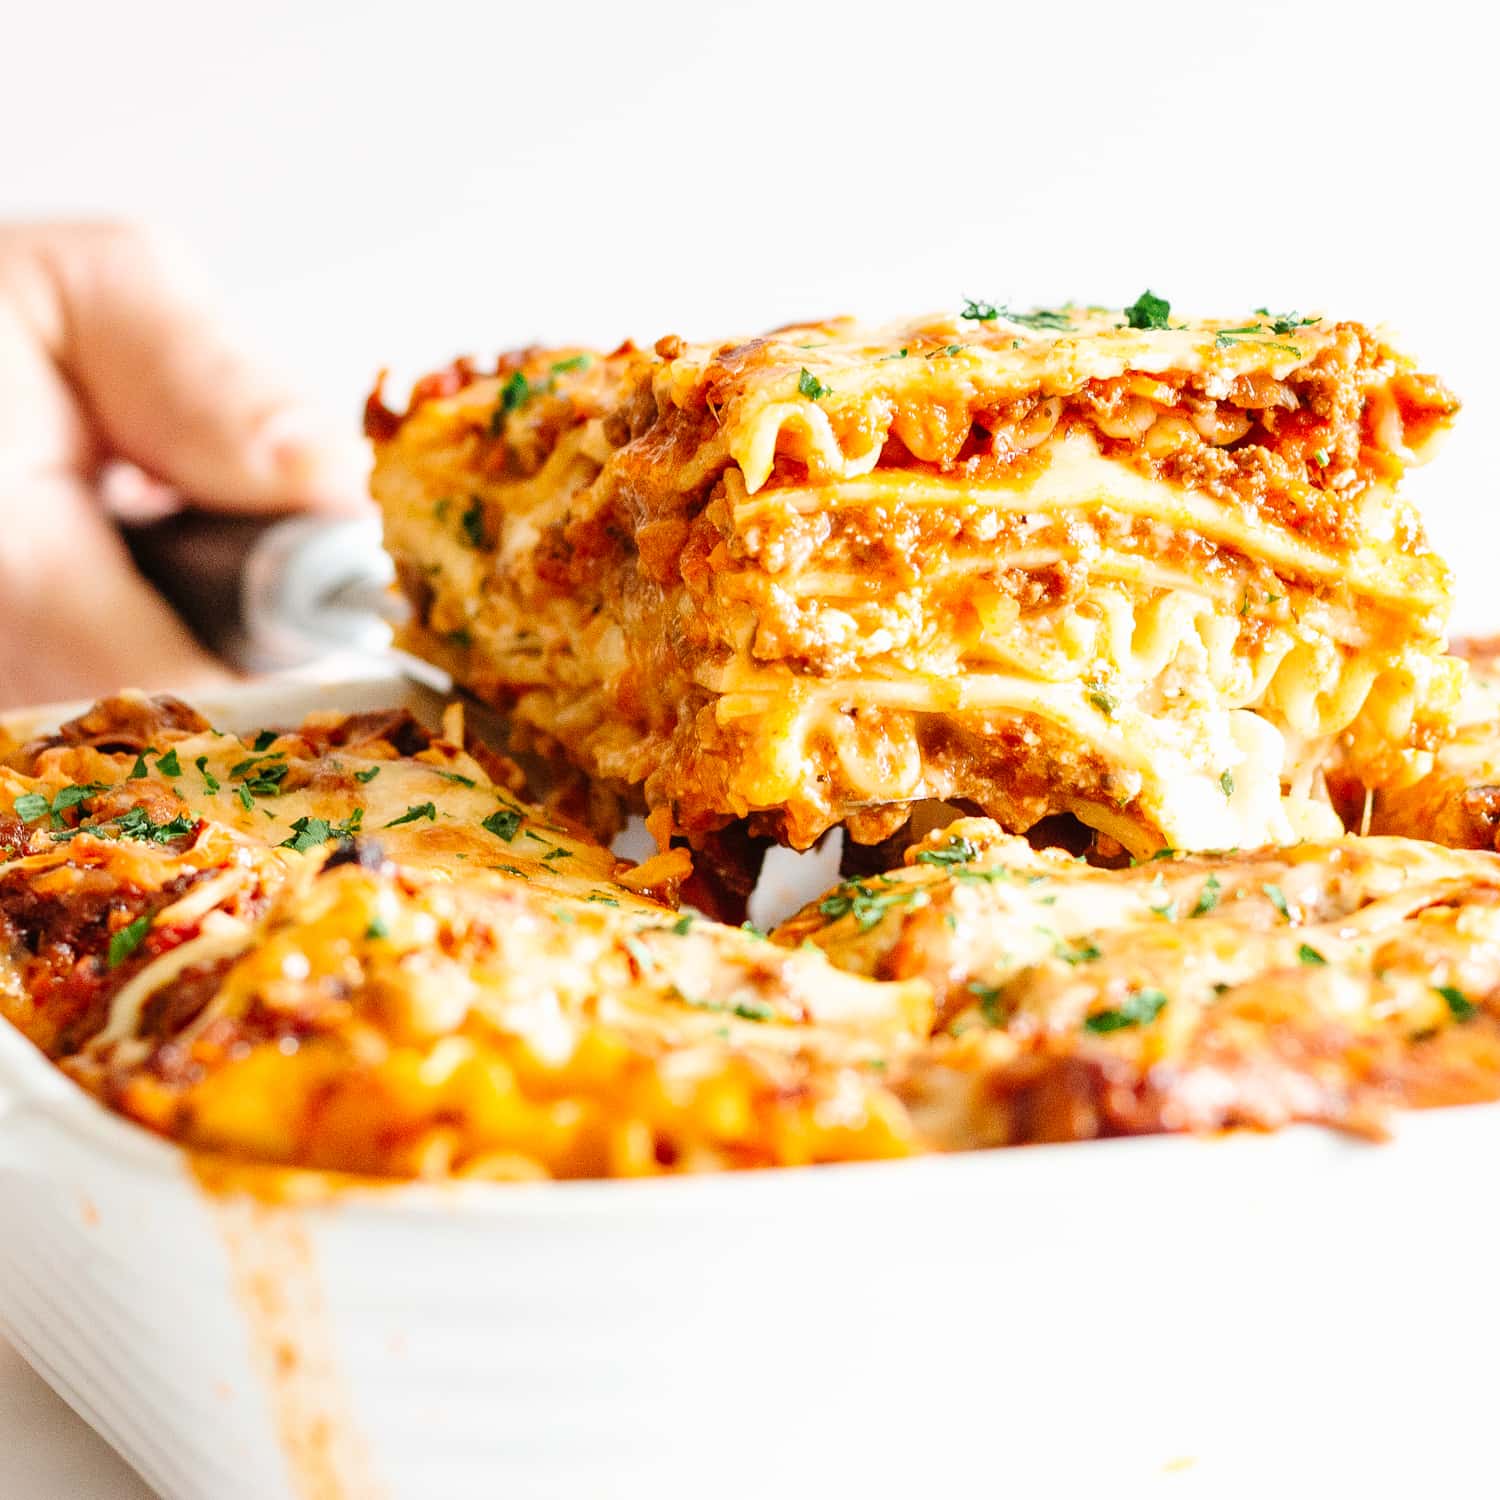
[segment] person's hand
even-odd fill
[[[199,688],[226,675],[134,569],[114,523],[120,504],[138,498],[249,512],[354,507],[363,491],[363,455],[352,437],[340,439],[284,387],[251,362],[225,333],[193,269],[157,236],[122,225],[0,225],[0,708],[97,694],[125,686]]]

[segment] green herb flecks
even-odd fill
[[[1468,1021],[1476,1015],[1478,1008],[1460,989],[1450,986],[1438,986],[1434,989],[1445,1002],[1453,1019],[1460,1022]]]
[[[195,765],[202,779],[206,793],[215,794],[220,790],[220,783],[215,775],[209,771],[207,755],[197,757]]]
[[[1128,327],[1140,330],[1164,330],[1169,328],[1170,302],[1157,296],[1148,289],[1139,296],[1136,301],[1124,310]]]
[[[517,809],[503,808],[491,814],[482,821],[481,826],[484,830],[507,842],[514,839],[523,822],[523,816]]]
[[[467,544],[475,550],[483,550],[487,544],[484,504],[479,497],[473,496],[461,517],[460,526]]]
[[[1071,966],[1098,961],[1102,956],[1102,952],[1091,940],[1085,939],[1070,947],[1059,940],[1056,944],[1054,951],[1056,957]]]
[[[1093,1013],[1084,1020],[1086,1030],[1096,1034],[1105,1034],[1152,1023],[1167,1003],[1167,996],[1159,989],[1146,988],[1132,993],[1120,1007]]]
[[[986,301],[966,297],[960,316],[965,320],[983,322],[993,321],[1000,316],[999,309]]]
[[[831,388],[825,384],[804,367],[800,372],[797,384],[798,393],[811,400],[816,401],[831,393]]]
[[[107,956],[108,968],[112,970],[120,966],[138,950],[144,941],[151,924],[151,916],[143,915],[110,935]]]
[[[947,844],[940,848],[924,850],[916,856],[916,862],[941,867],[951,867],[968,863],[977,857],[978,849],[968,840],[960,836],[950,836]]]
[[[408,806],[405,812],[382,826],[390,828],[416,822],[424,819],[433,822],[437,820],[437,809],[432,801]]]
[[[1002,306],[999,310],[1001,316],[1008,321],[1038,331],[1066,331],[1072,328],[1072,319],[1066,310],[1038,308],[1025,312],[1018,311]]]
[[[1217,906],[1219,901],[1220,883],[1215,876],[1209,875],[1200,891],[1197,901],[1189,914],[1190,918],[1202,917],[1212,912]]]
[[[823,898],[818,907],[820,914],[832,921],[851,915],[860,933],[868,932],[878,925],[889,910],[901,905],[926,902],[927,894],[920,886],[895,881],[885,875],[875,876],[875,883],[859,880],[845,881],[831,894]]]
[[[966,990],[978,1000],[980,1015],[990,1027],[1002,1027],[1008,1018],[1008,1011],[1003,1002],[1003,986],[986,984],[977,980],[968,982]]]
[[[47,816],[50,811],[50,801],[46,795],[38,793],[28,793],[16,798],[14,804],[14,814],[25,823],[33,822]]]
[[[1318,950],[1306,943],[1301,943],[1298,949],[1298,959],[1301,964],[1311,966],[1326,966],[1328,961]]]
[[[1286,921],[1291,921],[1291,915],[1286,896],[1279,885],[1272,883],[1264,883],[1261,888],[1263,892],[1272,905]]]

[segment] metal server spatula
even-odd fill
[[[377,520],[230,516],[188,511],[148,525],[125,529],[125,539],[138,569],[165,596],[206,647],[244,671],[260,672],[289,669],[335,653],[369,656],[406,672],[411,659],[391,650],[389,626],[405,617],[404,604],[391,588],[393,569],[381,546]],[[426,681],[433,670],[420,663]]]
[[[136,567],[164,595],[205,646],[242,671],[261,673],[293,671],[328,658],[336,675],[367,675],[369,667],[402,675],[442,694],[464,697],[468,723],[490,744],[505,747],[510,739],[505,721],[494,709],[463,692],[444,671],[391,645],[391,627],[407,618],[407,606],[392,588],[394,569],[381,544],[380,523],[375,519],[252,517],[186,512],[123,532]]]

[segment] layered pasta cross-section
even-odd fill
[[[601,790],[648,812],[658,837],[701,840],[734,823],[802,849],[839,823],[864,844],[896,835],[922,802],[951,802],[1019,832],[1066,814],[1139,857],[1160,847],[1248,847],[1337,831],[1321,776],[1333,756],[1369,787],[1396,787],[1425,772],[1459,693],[1462,666],[1443,652],[1450,579],[1397,485],[1456,410],[1448,391],[1364,325],[1261,311],[1230,320],[1182,322],[1149,293],[1127,310],[1071,307],[1021,313],[971,300],[956,314],[872,329],[841,319],[718,344],[519,351],[483,375],[464,360],[418,384],[403,414],[372,398],[367,417],[388,544],[414,616],[405,641],[569,757]]]

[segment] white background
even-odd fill
[[[1497,486],[1488,465],[1500,403],[1492,304],[1497,126],[1494,24],[1479,5],[1281,3],[865,4],[556,4],[153,4],[70,3],[0,7],[0,216],[114,214],[163,221],[198,248],[245,328],[353,425],[374,371],[388,363],[404,378],[464,350],[484,355],[534,338],[608,343],[672,332],[711,337],[842,310],[879,315],[955,304],[965,294],[1015,302],[1130,301],[1147,285],[1183,310],[1240,316],[1259,304],[1385,320],[1468,401],[1458,434],[1418,481],[1435,539],[1458,566],[1463,623],[1500,626],[1492,576]],[[0,1490],[11,1500],[119,1500],[132,1492],[111,1468],[0,1355]],[[9,1453],[46,1429],[22,1460]]]

